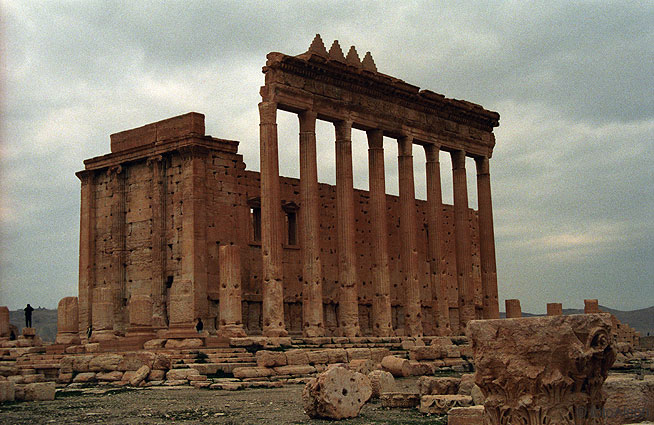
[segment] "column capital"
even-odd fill
[[[276,124],[277,106],[277,102],[269,102],[263,101],[258,104],[260,117],[260,124]]]
[[[147,158],[146,162],[148,166],[151,166],[157,164],[157,165],[163,161],[163,156],[161,155],[155,155]]]
[[[412,152],[413,142],[414,139],[412,135],[403,135],[398,138],[398,156],[412,156]]]
[[[489,169],[489,159],[486,155],[481,157],[474,157],[475,161],[477,170],[477,175],[488,175],[490,174]]]
[[[369,149],[383,149],[383,130],[379,129],[366,130],[367,136]]]
[[[450,153],[452,160],[452,165],[453,169],[464,168],[465,168],[466,151],[462,150],[455,150],[450,152]]]
[[[439,163],[440,146],[439,145],[431,144],[424,144],[423,147],[425,152],[426,158],[426,162],[429,163]]]
[[[348,119],[346,120],[336,121],[334,124],[336,135],[336,142],[351,142],[351,137],[352,121]]]
[[[309,110],[305,110],[298,113],[300,133],[306,132],[315,133],[317,114],[315,111]]]

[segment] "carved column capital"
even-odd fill
[[[316,112],[309,110],[305,110],[298,114],[299,121],[299,125],[300,133],[308,132],[309,133],[315,133],[317,114]]]
[[[146,162],[148,166],[159,165],[163,160],[163,159],[162,155],[156,155],[147,158]]]
[[[477,175],[488,175],[490,174],[489,169],[489,159],[486,155],[482,157],[475,157],[475,161],[477,170]]]
[[[277,103],[273,102],[264,102],[259,103],[258,108],[259,106],[260,123],[261,125],[268,124],[276,124],[277,108]]]
[[[427,145],[423,145],[426,157],[426,162],[429,163],[439,163],[440,146],[439,145],[429,144],[425,144]]]

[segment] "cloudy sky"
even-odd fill
[[[83,168],[82,160],[109,152],[109,134],[190,111],[205,113],[208,135],[238,140],[248,168],[258,170],[258,95],[266,52],[277,51],[293,55],[304,52],[317,32],[328,46],[337,38],[345,50],[355,44],[361,57],[370,50],[380,71],[450,97],[476,102],[502,115],[491,167],[500,298],[520,298],[525,311],[544,312],[546,302],[562,302],[565,309],[582,307],[584,298],[599,298],[601,304],[618,309],[636,309],[654,305],[654,6],[651,2],[541,2],[327,1],[215,2],[1,1],[2,55],[0,165],[1,189],[0,304],[14,309],[27,304],[54,308],[61,297],[77,294],[79,211],[79,182],[73,173]],[[281,174],[298,177],[297,117],[279,112]],[[334,182],[333,126],[323,122],[318,128],[321,182]],[[367,190],[366,136],[354,131],[355,185]],[[387,191],[397,194],[396,144],[386,139]],[[415,149],[417,197],[425,199],[424,153]],[[442,155],[444,202],[452,203],[451,162]],[[471,206],[476,207],[474,165],[468,162]]]

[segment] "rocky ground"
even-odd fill
[[[184,424],[259,424],[263,423],[278,424],[333,424],[333,421],[311,420],[303,412],[301,397],[303,385],[288,385],[282,388],[233,391],[205,390],[183,387],[154,387],[143,389],[113,389],[95,388],[59,391],[55,401],[10,403],[0,404],[0,423],[5,424],[136,424],[140,425],[165,423]],[[358,418],[338,422],[341,424],[445,424],[447,419],[423,415],[416,409],[389,409],[382,407],[378,400],[372,400],[364,406]],[[399,391],[416,391],[416,378],[403,378],[396,380]]]

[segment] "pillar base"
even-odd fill
[[[114,330],[93,330],[89,342],[92,343],[104,341],[108,341],[113,340],[119,338]]]
[[[154,337],[156,333],[153,327],[149,326],[131,326],[126,333],[126,337],[136,337],[149,336]]]
[[[207,331],[199,332],[195,329],[195,326],[186,326],[174,327],[172,326],[168,329],[157,332],[157,336],[160,338],[171,339],[182,339],[201,338],[209,336]]]
[[[55,344],[70,345],[79,345],[81,342],[81,340],[78,333],[58,333],[55,340]]]
[[[223,325],[218,329],[217,334],[220,337],[228,338],[237,337],[245,337],[247,336],[245,331],[241,325]]]
[[[264,330],[262,334],[262,335],[266,337],[284,337],[288,336],[288,332],[285,329],[281,328],[269,328]]]
[[[305,337],[321,337],[325,335],[325,333],[324,328],[317,326],[310,326],[305,328],[304,327],[302,335]]]
[[[349,327],[339,327],[336,332],[338,336],[347,337],[356,337],[361,335],[359,327],[351,326],[347,326]]]

